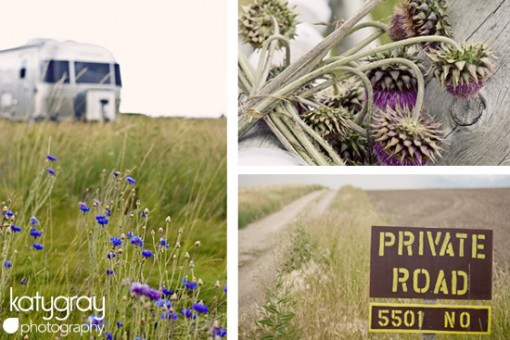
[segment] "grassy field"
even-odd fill
[[[328,214],[297,224],[289,235],[291,243],[282,259],[277,281],[274,287],[269,287],[266,293],[266,300],[259,314],[254,316],[255,322],[242,324],[240,330],[240,339],[264,338],[323,339],[364,339],[368,338],[391,339],[397,338],[391,333],[377,335],[368,333],[369,279],[370,231],[371,225],[391,225],[388,217],[374,209],[366,194],[360,190],[348,187],[340,191]],[[494,268],[492,310],[492,337],[499,339],[506,338],[510,332],[509,314],[510,306],[510,296],[508,263]],[[439,339],[454,339],[473,338],[466,336],[438,335]],[[399,334],[398,338],[409,339],[419,339],[422,335],[409,335]],[[379,302],[396,302],[395,300],[375,299]],[[462,304],[480,304],[480,302],[462,301]],[[441,302],[455,304],[459,302],[446,300]],[[405,303],[413,302],[409,299],[397,301]]]
[[[322,189],[322,186],[312,185],[269,185],[267,186],[248,186],[239,188],[238,203],[238,212],[239,228],[242,228],[251,223],[271,213],[280,209],[285,205],[313,191]]]
[[[222,289],[226,281],[226,120],[153,119],[135,116],[123,116],[118,121],[108,124],[71,122],[31,124],[0,121],[0,169],[0,201],[15,213],[14,222],[4,215],[4,231],[0,237],[3,261],[10,260],[12,267],[2,266],[2,295],[10,286],[17,295],[31,295],[37,291],[44,295],[58,295],[103,294],[107,296],[107,330],[117,336],[158,336],[145,320],[143,329],[137,324],[145,314],[135,313],[138,301],[131,301],[129,283],[139,281],[157,289],[163,286],[176,292],[177,296],[172,299],[172,310],[186,321],[180,311],[201,300],[212,310],[217,307],[217,314],[199,318],[204,324],[195,321],[193,337],[210,330],[213,320],[225,327],[226,296]],[[144,239],[144,248],[153,252],[152,258],[140,256],[140,249],[129,244],[129,231]],[[31,228],[29,217],[36,215],[41,224],[34,226],[42,231],[42,237],[35,240],[26,235]],[[182,278],[204,284],[188,291],[183,287]],[[107,215],[109,225],[97,225],[95,215]],[[6,232],[5,223],[22,227],[21,233]],[[0,308],[0,319],[8,315],[8,304],[4,298]],[[123,239],[122,248],[113,246],[109,239],[112,235]],[[88,316],[74,313],[71,321],[85,323]],[[87,213],[80,212],[78,202],[85,202],[91,210]],[[35,241],[45,246],[40,252],[31,248]],[[26,314],[22,319],[40,320],[40,315]],[[54,164],[45,159],[48,153],[59,158]],[[117,329],[115,322],[121,318],[126,327]],[[49,166],[56,171],[55,177],[46,172]],[[136,179],[136,185],[126,182],[128,176]],[[170,247],[161,246],[159,239],[164,238]],[[115,252],[115,259],[107,259],[106,253]],[[115,275],[106,275],[109,269],[114,270]],[[154,312],[151,306],[144,313]],[[118,177],[114,177],[114,171],[119,171]]]

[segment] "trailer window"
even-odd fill
[[[118,63],[114,64],[115,80],[115,85],[119,86],[120,88],[122,85],[120,70],[120,67]]]
[[[75,63],[75,73],[76,83],[103,84],[111,84],[110,65],[105,63],[76,62]]]
[[[69,83],[69,61],[50,60],[42,62],[42,72],[43,76],[42,78],[44,82],[51,83],[63,82],[64,83]]]

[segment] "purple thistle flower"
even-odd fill
[[[47,168],[48,175],[49,173],[51,176],[55,176],[56,174],[55,170],[52,168],[51,167]]]
[[[131,294],[134,294],[140,296],[145,296],[153,300],[158,300],[161,298],[162,294],[159,290],[156,290],[151,288],[146,284],[142,284],[139,282],[133,282],[130,289]]]
[[[374,143],[374,153],[379,163],[379,164],[389,166],[420,166],[425,165],[422,158],[417,158],[412,160],[412,161],[398,158],[385,151],[383,145],[379,142]]]
[[[107,217],[103,215],[98,215],[97,217],[96,215],[96,220],[98,224],[102,226],[107,225],[109,221]]]
[[[397,91],[386,89],[374,88],[374,104],[379,108],[385,110],[388,105],[393,109],[395,109],[397,105],[401,107],[408,107],[411,109],[415,106],[417,98],[417,90],[415,91],[411,90],[407,91]]]
[[[108,276],[110,276],[114,274],[114,271],[111,269],[107,269],[106,272]]]
[[[110,237],[110,241],[114,247],[118,247],[122,245],[122,240],[120,238],[114,237]]]
[[[197,285],[197,283],[195,282],[191,282],[187,281],[184,277],[182,280],[183,285],[189,290],[193,290],[196,289]]]
[[[472,97],[480,91],[485,85],[485,80],[479,80],[477,81],[464,84],[460,84],[456,86],[450,85],[446,85],[446,90],[451,94],[457,97],[461,98],[468,99]]]
[[[11,231],[14,232],[21,232],[22,228],[21,230],[21,227],[15,225],[11,225]]]
[[[32,225],[37,225],[39,224],[39,220],[34,216],[30,217],[30,220],[29,220]]]
[[[406,12],[405,6],[401,8],[397,8],[391,21],[389,33],[390,37],[393,41],[397,41],[404,40],[414,35],[411,28],[412,23],[410,23],[409,16]]]
[[[153,255],[152,251],[148,250],[143,250],[141,254],[142,254],[143,257],[147,258],[151,258]]]
[[[44,248],[45,247],[41,244],[39,243],[34,243],[33,246],[34,249],[39,250],[43,250]]]
[[[50,154],[47,154],[47,159],[52,162],[56,162],[58,159]]]
[[[161,313],[161,319],[164,320],[178,320],[178,314],[174,312],[167,312],[169,311]]]
[[[191,309],[187,308],[186,309],[182,309],[181,314],[187,318],[188,319],[196,319],[196,315],[194,315]]]
[[[34,239],[35,239],[42,236],[42,232],[33,227],[32,227],[30,231],[30,236],[34,237]]]
[[[132,236],[130,240],[130,243],[136,246],[141,247],[142,247],[144,243],[142,239],[140,237],[136,236]]]
[[[12,262],[8,260],[6,260],[3,262],[3,266],[6,268],[11,268],[12,266]]]
[[[192,305],[192,309],[198,312],[199,313],[204,314],[208,312],[209,310],[209,309],[206,305],[201,302],[193,304]]]
[[[163,247],[168,248],[169,246],[168,242],[163,238],[160,238],[159,243],[161,247]]]
[[[128,176],[127,178],[126,176],[126,181],[130,184],[134,184],[132,185],[136,184],[136,180],[132,177]]]

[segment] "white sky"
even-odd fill
[[[409,189],[455,188],[480,188],[503,187],[510,187],[510,176],[496,175],[386,175],[370,175],[365,175],[239,175],[239,186],[269,184],[318,184],[335,189],[339,188],[346,185],[350,185],[368,190],[386,190]]]
[[[21,45],[34,38],[51,38],[59,40],[71,40],[101,45],[109,49],[120,64],[123,84],[121,112],[131,112],[155,115],[171,115],[217,117],[226,111],[226,0],[149,0],[145,1],[97,0],[80,1],[66,0],[18,0],[3,2],[0,24],[0,50]]]

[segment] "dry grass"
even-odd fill
[[[251,223],[273,212],[277,211],[287,204],[313,191],[322,189],[322,187],[317,185],[267,185],[265,186],[254,186],[240,187],[238,199],[239,209],[239,228],[242,228]]]

